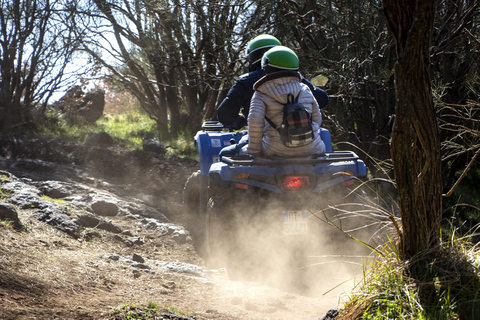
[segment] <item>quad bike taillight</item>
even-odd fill
[[[342,170],[344,171],[340,171],[333,175],[351,176],[352,176],[353,178],[354,174],[352,171],[348,170]],[[355,180],[351,179],[343,182],[342,185],[346,187],[355,184]]]
[[[305,190],[309,188],[310,184],[310,180],[309,176],[287,176],[283,178],[283,186],[285,190],[290,191],[288,190],[296,191]]]

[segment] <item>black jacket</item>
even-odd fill
[[[248,117],[250,102],[254,92],[253,86],[263,75],[263,71],[259,69],[243,75],[239,77],[217,109],[217,118],[225,127],[233,129],[239,129],[246,125],[246,117]],[[307,85],[312,92],[321,110],[323,108],[328,104],[329,98],[325,91],[315,86],[304,78],[300,81]],[[241,110],[244,116],[239,115]]]

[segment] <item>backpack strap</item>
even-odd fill
[[[298,102],[298,100],[300,93],[298,94],[296,98],[294,98],[293,94],[289,93],[287,96],[287,103],[284,105],[296,102]],[[268,123],[275,129],[276,129],[279,127],[265,115],[265,118]],[[284,115],[285,117],[286,110],[285,106],[284,109]]]
[[[294,98],[293,94],[289,93],[287,96],[287,104],[295,103],[298,102],[299,97],[300,93],[298,94],[296,98]]]
[[[275,129],[277,129],[277,125],[271,121],[265,114],[265,120]]]

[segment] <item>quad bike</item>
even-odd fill
[[[192,174],[185,185],[184,202],[192,218],[191,229],[198,251],[211,266],[226,266],[230,278],[265,276],[278,269],[299,270],[315,264],[309,257],[325,255],[327,248],[329,253],[353,252],[352,245],[331,237],[346,228],[354,229],[346,222],[347,211],[335,209],[336,204],[348,202],[367,173],[365,163],[352,151],[333,151],[329,130],[321,128],[319,133],[326,146],[326,153],[302,158],[282,158],[242,156],[217,156],[223,147],[237,143],[248,131],[227,132],[219,122],[206,122],[195,136],[199,154],[200,170]],[[342,239],[348,238],[341,234]]]

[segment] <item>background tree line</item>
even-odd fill
[[[261,33],[269,33],[278,37],[283,44],[294,49],[300,57],[302,73],[308,78],[324,74],[329,80],[324,88],[332,98],[325,112],[325,124],[332,132],[334,142],[348,142],[338,147],[350,148],[349,142],[370,156],[366,158],[370,169],[381,177],[389,175],[390,137],[395,114],[395,97],[393,71],[396,61],[395,44],[388,30],[381,0],[285,0],[279,1],[251,0],[208,1],[204,0],[88,0],[77,2],[62,0],[2,0],[0,11],[0,109],[0,130],[27,127],[45,111],[55,92],[63,91],[76,81],[99,75],[94,71],[107,70],[101,76],[121,90],[130,90],[150,117],[156,121],[160,136],[175,135],[184,130],[195,132],[204,120],[215,119],[215,109],[237,77],[245,71],[244,51],[247,41]],[[478,52],[479,48],[478,0],[450,0],[437,2],[430,53],[432,82],[437,113],[440,122],[445,190],[455,183],[457,172],[472,160],[478,149]],[[386,170],[378,170],[376,163],[385,163]]]

